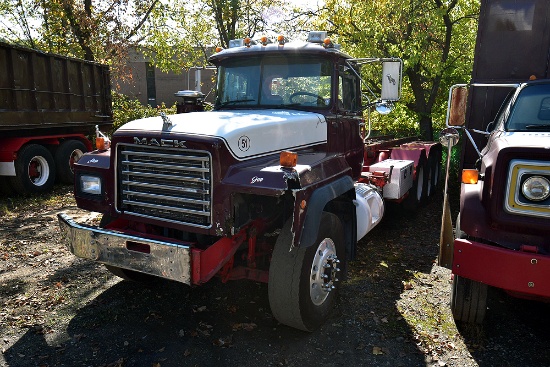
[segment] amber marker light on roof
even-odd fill
[[[105,139],[102,137],[96,137],[95,141],[95,145],[97,150],[106,150],[105,145]]]
[[[297,162],[297,153],[287,151],[283,151],[280,155],[280,165],[283,167],[288,168],[292,168],[296,166]]]
[[[244,43],[246,47],[250,47],[251,39],[248,37],[247,36],[244,40]]]
[[[283,35],[279,35],[277,38],[277,40],[279,44],[280,45],[284,45],[285,41],[285,37]]]
[[[323,42],[324,47],[330,47],[332,44],[332,42],[330,38],[325,38]]]
[[[260,39],[261,44],[264,46],[266,46],[268,42],[268,38],[266,36],[262,36]]]
[[[463,169],[462,174],[462,183],[467,184],[477,184],[477,183],[479,179],[479,172],[475,169]]]
[[[220,52],[224,49],[223,48],[219,46],[217,47],[216,48],[216,52]]]

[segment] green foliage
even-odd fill
[[[155,108],[143,105],[136,99],[131,99],[125,95],[112,91],[113,109],[113,131],[117,129],[124,124],[130,121],[142,118],[149,117],[158,116],[161,111],[167,114],[176,114],[176,106],[167,107],[163,104]]]
[[[403,93],[401,102],[408,111],[396,111],[395,126],[384,127],[388,130],[407,130],[414,127],[427,139],[431,138],[434,120],[438,128],[443,124],[446,108],[447,90],[453,83],[469,81],[473,59],[474,43],[477,27],[476,17],[479,11],[479,0],[456,0],[444,2],[437,0],[390,0],[365,2],[357,0],[343,2],[336,0],[327,0],[325,13],[318,18],[319,29],[328,29],[334,39],[341,43],[345,51],[355,57],[401,57],[404,62],[404,74]],[[372,76],[366,80],[375,80],[379,79]]]

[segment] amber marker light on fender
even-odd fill
[[[462,174],[462,183],[467,184],[477,184],[477,183],[479,179],[479,172],[475,169],[463,169]]]
[[[283,167],[288,168],[292,168],[296,166],[297,164],[297,153],[287,151],[283,151],[280,155],[280,165]]]

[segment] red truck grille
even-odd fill
[[[209,153],[205,151],[192,151],[180,149],[129,144],[117,144],[117,184],[119,209],[126,213],[203,227],[211,227],[211,177],[210,166],[211,158]]]

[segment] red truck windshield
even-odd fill
[[[540,84],[538,85],[530,85],[523,88],[520,92],[510,112],[510,116],[507,122],[506,127],[508,131],[550,131],[550,84]]]
[[[216,108],[251,108],[262,107],[266,108],[281,107],[288,107],[327,108],[331,102],[331,79],[332,69],[329,61],[281,57],[262,57],[264,58],[233,59],[220,66],[218,72]]]

